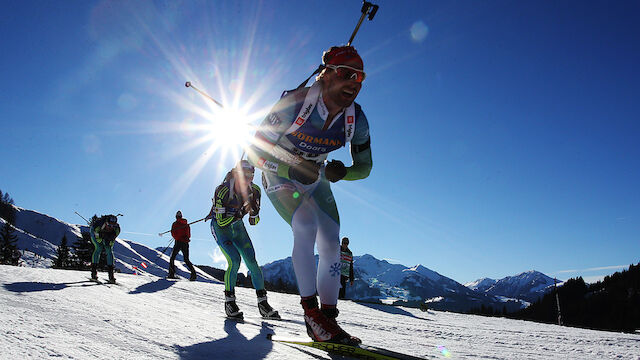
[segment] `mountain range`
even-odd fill
[[[527,306],[553,288],[553,279],[537,271],[530,271],[497,280],[485,278],[463,285],[422,265],[409,267],[380,260],[369,254],[354,257],[355,280],[353,285],[347,287],[347,298],[361,302],[411,306],[416,307],[425,302],[431,309],[467,312],[482,306],[510,312]],[[50,267],[64,235],[70,247],[89,228],[85,225],[70,224],[36,211],[15,207],[16,213],[15,224],[18,248],[22,251],[23,265],[33,267]],[[124,273],[163,277],[167,275],[169,256],[144,245],[118,237],[114,246],[117,270]],[[296,292],[297,287],[291,257],[265,264],[262,268],[265,280],[272,288]],[[218,282],[223,270],[202,266],[197,269],[199,280]],[[176,266],[178,275],[188,277],[190,271],[178,260]],[[0,225],[4,224],[4,220],[0,218]]]
[[[484,306],[499,310],[513,311],[528,306],[537,294],[545,294],[540,284],[550,278],[540,272],[532,271],[500,280],[501,288],[497,287],[491,291],[466,286],[421,265],[409,267],[399,264],[392,264],[384,260],[380,260],[369,254],[354,257],[354,285],[348,285],[346,290],[347,298],[357,301],[417,307],[425,301],[431,309],[464,312]],[[263,265],[263,275],[266,282],[278,289],[293,289],[297,288],[291,257]],[[529,284],[536,284],[530,289],[526,288],[527,283],[521,279],[523,274],[528,274]],[[498,293],[500,289],[518,289],[518,292]],[[509,278],[519,282],[508,286]],[[493,279],[492,284],[499,282]],[[527,296],[511,296],[515,294]]]
[[[538,271],[531,270],[514,276],[509,276],[498,280],[487,278],[483,278],[470,283],[465,284],[465,286],[475,291],[484,293],[490,295],[521,299],[530,303],[536,301],[554,287],[554,279]]]

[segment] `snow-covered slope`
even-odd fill
[[[18,207],[14,207],[16,210],[15,227],[20,229],[36,238],[46,240],[56,246],[60,244],[63,236],[67,236],[68,244],[72,244],[78,237],[81,237],[81,230],[79,226],[70,224],[47,215],[31,210],[25,209]]]
[[[57,246],[46,240],[37,237],[28,233],[21,229],[13,227],[16,238],[16,245],[18,249],[22,250],[23,255],[21,259],[23,261],[29,266],[34,267],[41,267],[42,263],[45,267],[50,267],[52,263],[52,259],[55,257]],[[0,226],[4,226],[6,223],[5,219],[0,218]],[[34,260],[42,258],[43,262],[38,262]]]
[[[532,270],[514,276],[510,276],[497,280],[485,278],[477,280],[471,283],[465,284],[468,288],[491,295],[524,300],[528,302],[535,302],[538,298],[542,296],[547,292],[553,289],[554,279],[538,271]]]
[[[88,226],[71,224],[62,221],[50,216],[31,210],[16,207],[16,224],[17,248],[24,252],[23,260],[27,266],[36,267],[50,267],[53,259],[56,255],[56,251],[62,240],[63,235],[67,237],[67,243],[70,247],[80,236],[82,232],[88,232]],[[119,272],[128,274],[141,273],[164,277],[168,272],[169,255],[163,254],[159,251],[138,243],[118,237],[114,246],[115,265]],[[189,278],[189,271],[179,260],[176,264],[176,274]],[[213,277],[197,268],[199,280],[216,281]],[[148,267],[143,269],[142,263]]]
[[[238,303],[249,319],[243,324],[223,317],[223,285],[209,282],[169,281],[158,277],[121,274],[119,278],[120,285],[99,285],[86,281],[86,273],[77,271],[0,266],[0,355],[3,359],[48,358],[75,359],[251,359],[305,360],[342,359],[319,350],[273,343],[266,339],[266,334],[272,332],[282,336],[306,338],[298,296],[269,292],[269,300],[286,321],[263,321],[259,318],[254,289],[236,288]],[[422,312],[417,309],[341,301],[339,321],[347,331],[362,338],[365,343],[431,359],[445,358],[446,353],[453,359],[634,359],[640,358],[640,335],[571,328],[530,322],[435,311]]]

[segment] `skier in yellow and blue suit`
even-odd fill
[[[251,279],[258,298],[258,306],[261,316],[265,318],[280,318],[279,314],[268,303],[262,272],[256,260],[254,248],[241,218],[248,214],[250,225],[257,225],[259,221],[260,199],[261,195],[260,188],[252,182],[254,174],[254,167],[245,160],[241,160],[227,175],[223,183],[216,188],[213,200],[213,205],[210,212],[205,219],[211,219],[211,231],[228,263],[225,273],[225,311],[227,316],[233,318],[242,318],[243,314],[237,306],[234,288],[236,283],[241,257],[251,273]]]
[[[104,250],[106,254],[106,259],[109,277],[109,282],[115,283],[114,270],[114,263],[113,248],[116,238],[120,232],[120,228],[115,215],[105,215],[98,218],[96,214],[91,218],[90,225],[90,237],[94,247],[94,251],[92,256],[91,273],[91,280],[97,280],[97,269],[102,251]]]

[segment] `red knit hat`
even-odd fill
[[[323,64],[328,65],[328,64],[335,65],[344,65],[348,62],[352,64],[355,59],[356,64],[361,68],[363,68],[363,62],[361,58],[357,52],[354,47],[348,46],[333,46],[328,50],[324,52],[322,58]]]

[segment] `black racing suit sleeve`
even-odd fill
[[[229,188],[223,184],[217,187],[214,195],[216,212],[215,216],[217,224],[222,227],[228,226],[230,224],[236,219],[235,212],[233,213],[227,211],[227,206],[229,199]],[[224,212],[221,211],[224,210]]]

